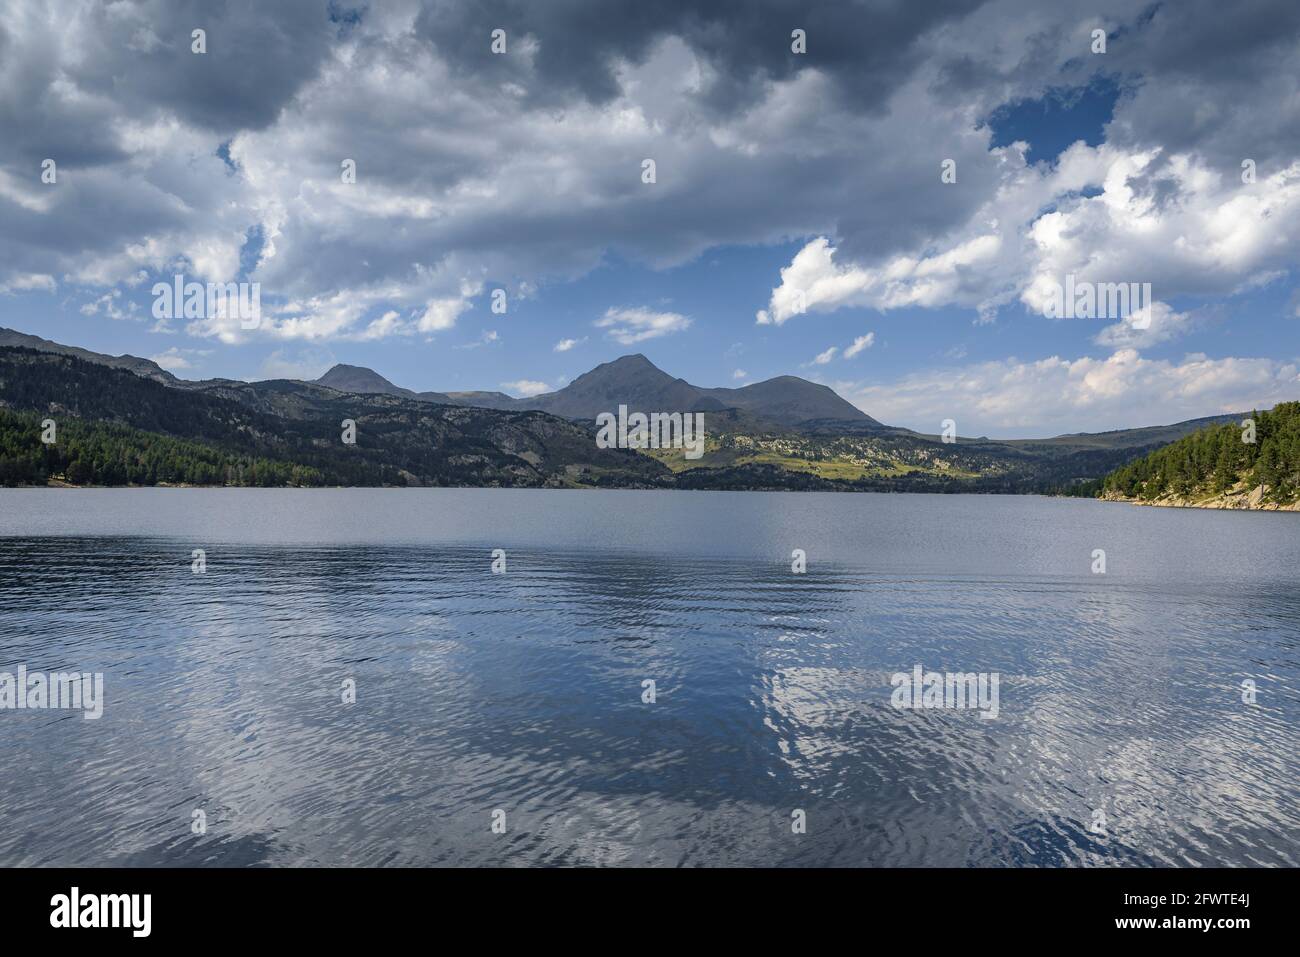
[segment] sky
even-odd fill
[[[0,325],[107,353],[146,356],[184,378],[315,378],[337,362],[368,366],[412,390],[497,390],[523,396],[555,389],[602,362],[640,351],[665,371],[702,386],[738,386],[789,373],[824,383],[880,421],[933,433],[950,417],[963,435],[1040,436],[1168,423],[1300,398],[1300,5],[1291,0],[1124,2],[1015,0],[839,3],[456,0],[371,2],[6,0],[0,15]],[[258,283],[262,314],[255,330],[229,315],[160,316],[154,284],[186,281]],[[1046,304],[1067,282],[1151,284],[1149,310],[1106,318],[1054,318]]]

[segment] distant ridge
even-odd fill
[[[834,434],[886,434],[926,438],[910,430],[883,425],[826,387],[795,376],[780,376],[739,388],[701,388],[663,372],[642,354],[632,354],[599,365],[556,392],[518,399],[497,391],[417,392],[398,386],[370,368],[338,363],[309,386],[362,395],[382,395],[447,405],[503,411],[543,411],[567,419],[592,421],[599,412],[614,412],[621,403],[633,411],[713,411],[731,430],[752,431],[773,427],[805,433]],[[964,440],[966,446],[1006,447],[1027,451],[1056,447],[1103,450],[1161,446],[1206,426],[1241,418],[1241,413],[1210,416],[1169,424],[1093,433],[1074,433],[1039,439]],[[128,355],[110,356],[0,327],[0,348],[13,347],[73,357],[96,364],[124,370],[174,388],[238,390],[245,384],[234,380],[183,380],[171,374],[150,360]]]
[[[112,356],[93,352],[77,347],[69,346],[6,328],[0,328],[0,347],[18,347],[75,357],[101,365],[124,369],[142,377],[170,385],[178,384],[180,380],[150,360],[128,355]]]
[[[708,411],[740,410],[766,423],[789,426],[811,421],[851,423],[867,429],[881,425],[829,388],[794,376],[782,376],[739,388],[702,388],[663,372],[642,354],[632,354],[601,364],[557,391],[519,400],[498,392],[415,393],[397,386],[371,369],[337,364],[315,383],[343,391],[367,394],[387,394],[496,409],[542,411],[568,419],[593,419],[602,412],[615,412],[620,404],[636,411]]]
[[[0,328],[0,484],[56,482],[111,485],[124,483],[422,485],[898,491],[1094,494],[1100,479],[1135,460],[1226,415],[1161,426],[1041,439],[966,439],[944,444],[939,437],[881,425],[824,386],[788,375],[736,389],[702,389],[659,369],[641,354],[603,363],[556,392],[518,400],[498,392],[415,393],[362,366],[337,365],[315,382],[287,379],[250,382],[229,379],[181,380],[139,357],[103,355]],[[595,416],[621,406],[637,413],[707,411],[708,446],[700,457],[687,460],[679,447],[607,448],[596,439]],[[49,414],[77,419],[55,451],[45,448],[35,427]],[[1160,474],[1209,466],[1203,445],[1189,442],[1190,460],[1162,458]],[[346,450],[334,439],[345,419],[354,419],[364,439]],[[1290,491],[1300,479],[1272,477],[1267,456],[1259,484]],[[1275,457],[1294,459],[1290,432]],[[1261,426],[1261,454],[1277,445]],[[1217,483],[1233,462],[1215,461]]]

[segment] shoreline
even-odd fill
[[[545,485],[370,485],[268,486],[228,485],[204,485],[159,483],[151,485],[74,485],[61,480],[53,480],[45,484],[0,485],[0,492],[7,490],[135,490],[158,489],[292,491],[385,490],[415,491],[428,490],[515,490],[583,492],[651,491],[670,493],[749,492],[760,493],[911,496],[916,495],[946,496],[965,495],[1000,498],[1046,498],[1066,500],[1097,500],[1078,496],[1063,495],[1042,491],[1010,492],[977,490],[944,490],[924,489],[912,490],[835,488],[825,489],[764,487],[760,488],[688,488],[645,486]]]
[[[1264,502],[1261,490],[1256,490],[1248,494],[1240,493],[1225,493],[1198,500],[1175,496],[1166,496],[1160,499],[1147,501],[1140,499],[1108,494],[1099,497],[1098,501],[1103,501],[1150,507],[1235,511],[1264,512],[1300,512],[1300,501],[1285,503]]]
[[[994,497],[1036,497],[1070,499],[1082,497],[1058,495],[1046,492],[997,492],[974,490],[937,491],[930,489],[911,491],[901,491],[886,489],[812,489],[767,487],[761,488],[686,488],[647,486],[544,485],[361,485],[278,486],[159,484],[149,485],[76,485],[58,481],[42,484],[0,485],[0,491],[26,489],[103,490],[187,489],[284,491],[359,490],[506,490],[566,491],[652,491],[686,493],[711,492],[738,492],[808,494],[950,495],[974,495]]]
[[[182,489],[236,490],[240,489],[312,491],[364,489],[387,490],[464,489],[489,490],[598,491],[729,492],[766,492],[842,494],[921,495],[971,495],[1020,498],[1029,497],[1084,500],[1149,507],[1256,512],[1300,512],[1300,501],[1280,504],[1264,501],[1259,489],[1250,493],[1228,493],[1200,500],[1171,496],[1151,501],[1109,494],[1094,497],[1035,492],[998,492],[971,490],[936,491],[932,490],[907,491],[862,489],[715,488],[692,489],[627,486],[507,486],[473,485],[437,486],[427,485],[341,486],[260,486],[159,483],[152,485],[76,485],[60,479],[51,479],[48,483],[0,486],[0,490],[9,489],[105,490]]]

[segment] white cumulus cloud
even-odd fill
[[[1155,425],[1221,413],[1249,411],[1300,397],[1300,363],[1264,358],[1211,358],[1201,354],[1188,354],[1178,361],[1145,359],[1134,349],[1121,349],[1104,358],[1081,357],[1073,360],[1056,356],[1029,362],[1014,358],[915,373],[889,383],[874,383],[849,392],[846,396],[866,412],[884,422],[934,433],[944,418],[956,419],[961,434],[1000,437],[1059,434],[1064,431],[1099,431]]]
[[[512,393],[522,397],[531,397],[551,391],[551,387],[542,381],[522,379],[515,381],[501,383],[501,387]]]
[[[630,345],[647,340],[664,336],[684,330],[691,325],[692,320],[680,314],[671,312],[658,312],[643,308],[609,308],[603,317],[593,324],[598,328],[606,329],[606,335],[623,345]]]
[[[870,332],[863,336],[856,337],[851,345],[846,348],[843,354],[845,359],[850,359],[855,357],[863,351],[869,348],[874,344],[875,338],[874,332]]]

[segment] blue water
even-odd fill
[[[103,672],[104,717],[87,721],[74,711],[1,710],[0,865],[1101,865],[1293,865],[1300,863],[1300,692],[1300,515],[1161,509],[1041,497],[517,490],[0,490],[0,670]],[[892,707],[890,676],[914,667],[1000,675],[1000,713]],[[791,550],[807,552],[807,573],[791,573]],[[506,550],[506,573],[492,574],[492,549]],[[1106,551],[1106,574],[1092,573],[1094,548]],[[192,572],[192,550],[206,551],[206,572]],[[1253,705],[1241,700],[1245,679],[1258,689]],[[193,833],[194,810],[206,814],[206,832]],[[655,702],[642,701],[644,681],[655,681]],[[350,678],[357,701],[340,700]]]

